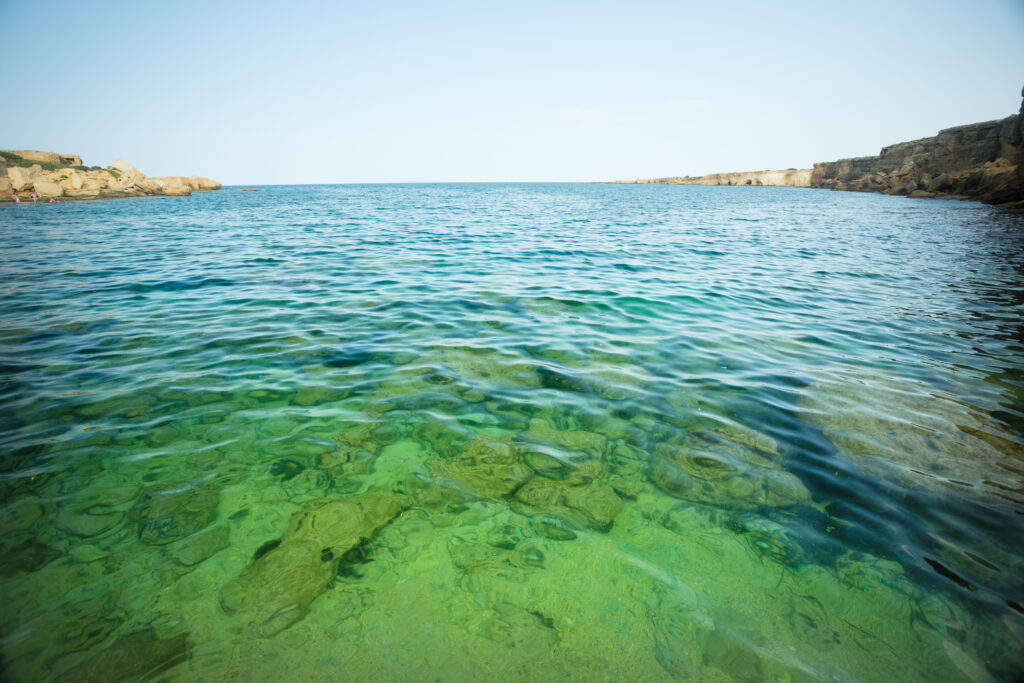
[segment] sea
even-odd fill
[[[793,188],[553,184],[410,184],[236,187],[190,196],[0,207],[0,679],[14,681],[1013,681],[1024,669],[1024,217],[979,203]]]

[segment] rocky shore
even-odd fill
[[[823,188],[838,190],[876,192],[920,198],[942,196],[976,200],[1013,208],[1024,208],[1024,101],[1020,113],[998,120],[959,126],[943,130],[934,136],[884,147],[878,155],[817,163],[809,170],[767,171],[713,174],[699,177],[682,177],[618,182],[645,184],[736,185],[766,185]]]
[[[31,150],[0,150],[0,202],[31,201],[33,193],[42,201],[57,200],[83,200],[151,196],[188,196],[194,191],[210,191],[220,189],[221,184],[208,178],[195,176],[148,177],[124,160],[119,159],[106,168],[85,166],[78,155],[68,155]]]
[[[673,177],[650,179],[640,179],[632,181],[615,181],[615,184],[672,184],[695,185],[730,185],[769,186],[810,187],[812,169],[788,169],[786,170],[772,170],[744,172],[717,173],[700,176]]]

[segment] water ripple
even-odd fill
[[[0,486],[4,496],[1,582],[12,601],[2,621],[4,675],[20,680],[81,676],[100,667],[124,678],[171,669],[178,678],[261,677],[268,667],[306,677],[401,678],[428,668],[447,678],[477,678],[496,660],[529,678],[573,678],[595,669],[621,679],[948,678],[950,670],[1012,680],[1024,645],[1021,533],[1024,529],[1024,305],[1020,218],[972,203],[772,188],[534,185],[290,186],[118,202],[0,207]],[[389,512],[335,554],[329,531],[303,532],[305,521],[356,502]],[[256,580],[298,549],[303,533],[314,533],[317,557]]]

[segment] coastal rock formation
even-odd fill
[[[83,166],[79,156],[29,150],[12,151],[0,150],[0,202],[14,202],[16,195],[21,201],[30,200],[33,192],[41,199],[97,199],[150,196],[186,196],[195,191],[208,191],[220,189],[221,184],[208,178],[195,176],[148,177],[127,162],[119,159],[105,169]]]
[[[788,169],[786,170],[771,170],[747,172],[718,173],[701,176],[673,177],[631,181],[618,181],[618,183],[633,184],[677,184],[688,185],[769,186],[810,187],[812,169]]]
[[[763,171],[732,173],[710,174],[687,184],[714,185],[740,185],[765,186],[810,187],[811,169],[805,169],[799,170],[793,169],[776,171],[769,170]]]
[[[617,182],[633,184],[745,185],[774,185],[877,192],[920,198],[948,196],[1019,208],[1024,207],[1024,101],[1020,113],[998,120],[960,126],[942,130],[935,136],[887,146],[877,155],[817,163],[809,170],[767,171],[713,174],[695,177],[676,177]]]
[[[42,162],[51,163],[57,165],[64,165],[75,166],[82,165],[82,160],[79,155],[69,154],[60,154],[49,152],[34,150],[11,150],[8,152],[18,155],[25,161]]]
[[[925,198],[940,195],[974,199],[995,204],[1024,204],[1024,144],[1022,140],[1022,122],[1024,118],[1024,102],[1020,113],[998,120],[955,127],[940,131],[936,136],[887,146],[876,156],[853,158],[815,164],[811,177],[811,186],[840,190],[871,191]]]

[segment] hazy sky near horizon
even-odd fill
[[[795,167],[847,156],[876,154],[882,145],[935,134],[940,128],[1008,116],[1020,108],[1024,68],[1024,0],[808,2],[479,2],[211,2],[142,3],[0,2],[0,39],[8,65],[0,74],[0,149],[38,149],[81,154],[86,164],[104,165],[123,157],[149,175],[199,174],[230,184],[443,181],[588,181]]]

